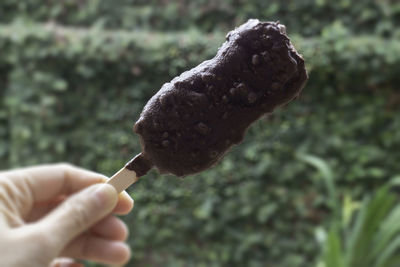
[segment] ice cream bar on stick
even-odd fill
[[[241,142],[249,126],[263,115],[271,113],[276,108],[285,104],[298,97],[308,78],[303,58],[298,54],[286,34],[285,26],[277,22],[262,22],[252,19],[227,34],[226,41],[219,49],[215,57],[182,74],[163,86],[147,103],[134,127],[134,131],[140,136],[142,152],[135,157],[108,181],[120,191],[125,189],[154,167],[161,173],[167,173],[179,176],[185,176],[203,171],[216,164],[232,146]]]

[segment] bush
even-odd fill
[[[34,25],[28,28],[22,24],[9,27],[0,27],[0,48],[3,54],[0,60],[0,65],[8,71],[3,93],[4,111],[10,123],[8,129],[12,138],[6,142],[8,153],[2,155],[8,160],[2,162],[2,167],[22,164],[33,164],[38,162],[63,160],[67,152],[73,161],[86,165],[101,166],[104,158],[110,156],[116,160],[115,165],[105,167],[121,166],[132,154],[131,127],[146,100],[174,75],[181,72],[188,66],[198,63],[199,58],[209,57],[215,52],[217,45],[216,38],[200,35],[195,32],[187,34],[159,34],[120,32],[105,32],[94,29],[90,31],[75,29],[54,28],[38,25]],[[105,132],[112,132],[111,140],[105,136]],[[84,134],[91,128],[91,136]],[[39,119],[31,120],[32,115]],[[55,135],[54,129],[60,132]],[[17,156],[11,153],[18,151]],[[91,153],[81,153],[86,150]],[[135,151],[139,149],[136,144]]]
[[[342,208],[344,216],[338,219],[336,223],[332,224],[331,228],[324,241],[324,253],[321,261],[318,266],[325,267],[341,267],[364,266],[389,267],[399,266],[400,262],[398,254],[400,243],[399,245],[400,228],[398,223],[400,219],[400,207],[396,205],[398,198],[389,189],[388,185],[381,188],[374,194],[372,198],[366,197],[361,205],[346,197]],[[358,211],[353,215],[354,206],[361,206]],[[354,223],[351,224],[352,218],[354,216]]]
[[[384,36],[390,36],[400,25],[400,4],[393,0],[382,1],[360,0],[356,1],[346,0],[335,1],[319,0],[284,0],[256,1],[232,0],[219,1],[207,0],[195,1],[183,0],[179,1],[163,0],[142,1],[128,0],[103,1],[99,0],[77,0],[47,1],[45,5],[42,0],[27,0],[23,1],[7,0],[2,0],[0,4],[0,22],[8,23],[18,18],[23,18],[36,21],[45,22],[53,21],[62,24],[79,26],[101,25],[109,29],[130,29],[173,30],[182,30],[190,28],[199,28],[204,31],[210,31],[218,28],[226,31],[244,22],[249,18],[257,18],[265,20],[278,20],[287,25],[291,32],[301,33],[308,36],[320,34],[325,27],[336,21],[340,21],[356,33],[374,33]]]

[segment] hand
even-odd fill
[[[110,213],[127,214],[133,207],[133,201],[125,191],[119,195],[113,187],[103,183],[107,179],[102,175],[65,164],[57,164],[0,172],[0,252],[1,266],[15,267],[70,266],[84,266],[73,262],[73,259],[85,259],[107,264],[122,264],[128,262],[130,255],[130,248],[123,242],[127,237],[128,231],[125,224]],[[67,259],[56,259],[59,257],[67,257]]]

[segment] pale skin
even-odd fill
[[[120,219],[115,216],[129,213],[133,207],[133,199],[125,192],[118,194],[112,186],[104,183],[107,179],[102,175],[67,164],[54,164],[0,172],[0,252],[1,266],[16,267],[35,267],[52,266],[73,267],[84,266],[75,259],[83,259],[111,265],[122,265],[130,259],[130,247],[125,243],[128,233],[128,228]]]

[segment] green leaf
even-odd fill
[[[325,267],[344,267],[344,260],[342,248],[342,239],[341,239],[339,231],[334,227],[332,227],[328,235],[328,236],[324,250],[324,256],[323,256],[325,264]]]

